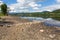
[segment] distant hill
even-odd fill
[[[55,10],[51,12],[48,11],[38,12],[27,13],[21,12],[23,13],[11,13],[10,15],[16,16],[27,17],[40,17],[47,18],[51,18],[55,19],[60,20],[60,9],[56,9],[58,10]]]

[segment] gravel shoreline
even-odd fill
[[[13,24],[6,26],[0,26],[0,40],[60,40],[60,28],[56,27],[49,27],[44,25],[43,22],[36,21],[32,22],[27,21],[29,20],[23,19],[18,19],[18,17],[9,16],[7,17],[2,17],[0,18],[5,20],[4,21],[14,22],[13,23]],[[19,21],[18,22],[18,20],[19,20]]]

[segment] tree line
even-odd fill
[[[16,16],[27,17],[39,17],[48,18],[52,18],[58,20],[60,20],[60,9],[58,9],[51,12],[47,11],[42,12],[38,12],[28,13],[13,13],[15,14],[11,13],[11,15]]]

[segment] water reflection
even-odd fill
[[[45,24],[43,25],[50,26],[56,26],[60,27],[60,21],[55,20],[51,18],[45,18],[47,19],[40,17],[20,17],[26,19],[27,19],[31,21],[35,20],[38,21],[45,21],[43,23]]]
[[[27,19],[31,21],[36,20],[36,21],[40,21],[44,20],[44,18],[38,17],[20,17],[26,19]]]

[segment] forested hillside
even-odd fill
[[[60,9],[56,10],[55,10],[51,12],[48,11],[38,12],[26,13],[21,12],[23,13],[11,13],[10,15],[18,16],[25,17],[40,17],[47,18],[51,18],[55,19],[60,20]]]

